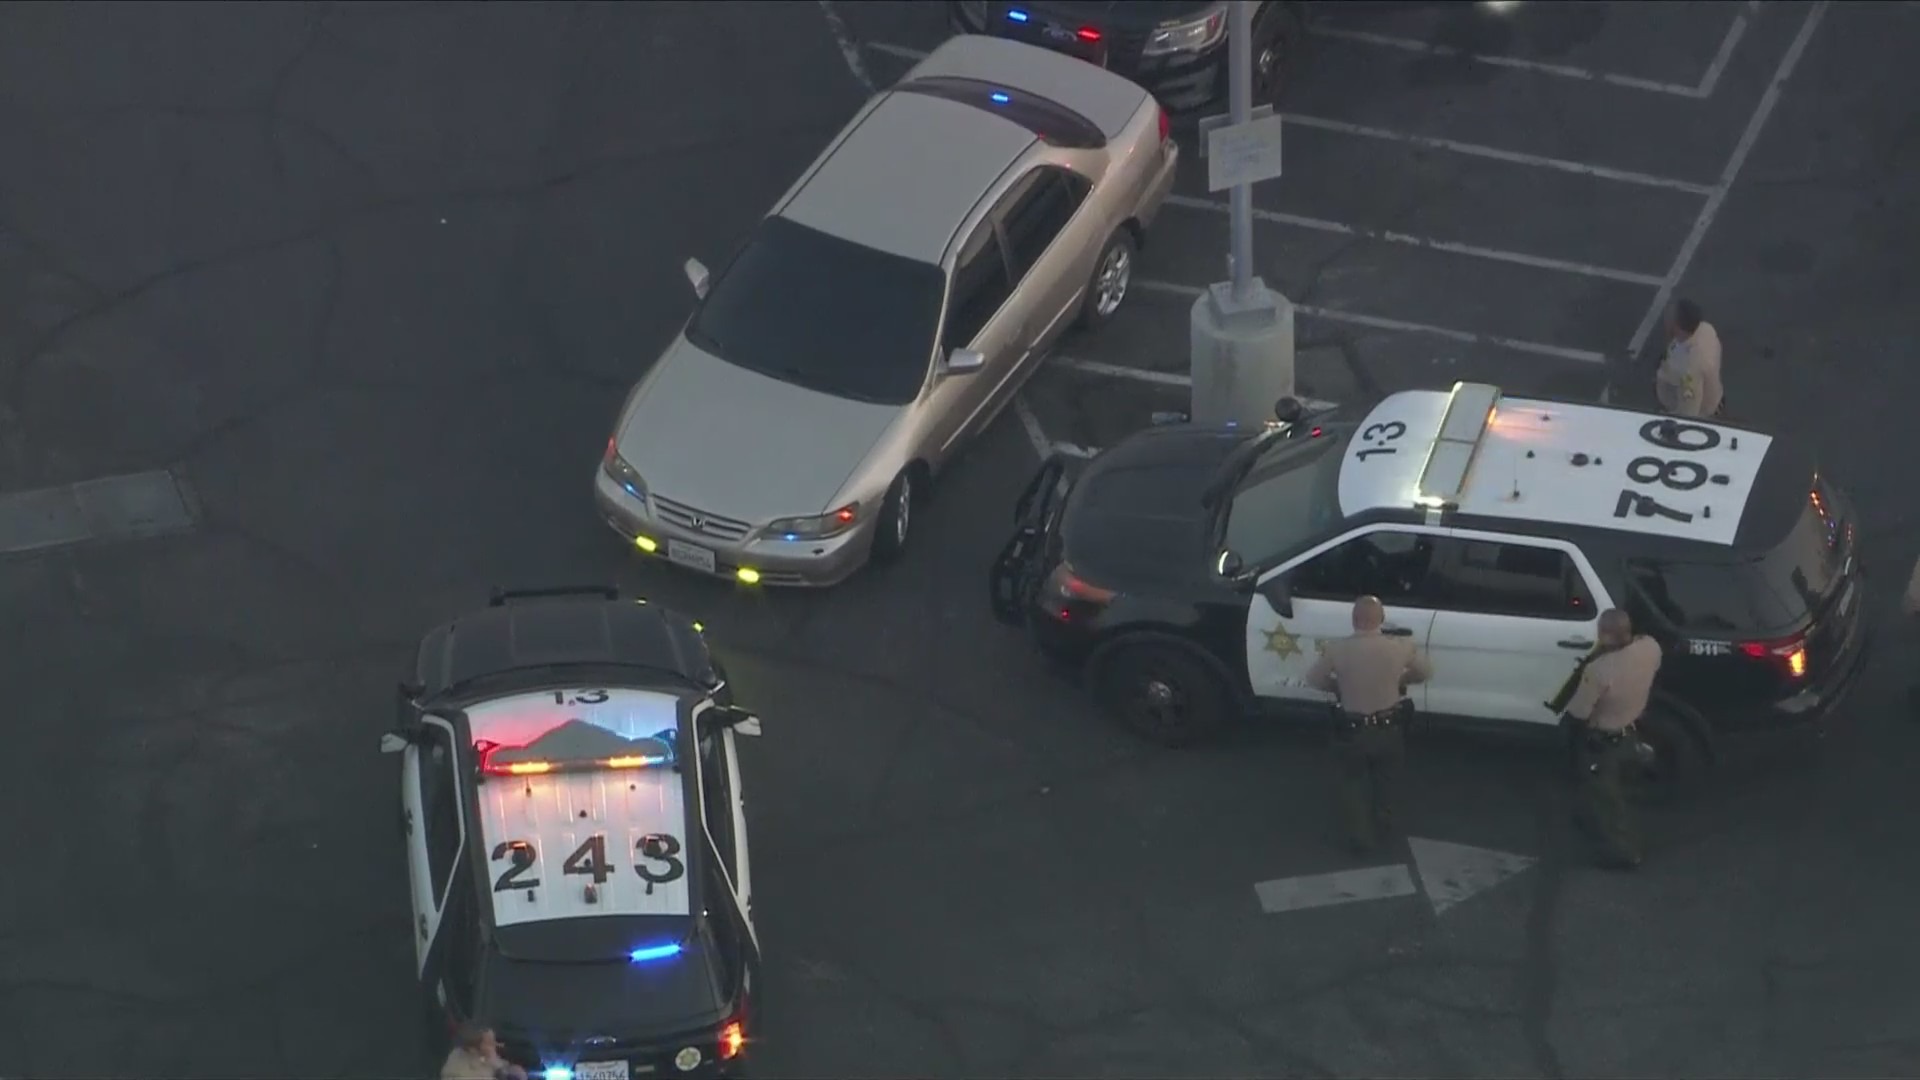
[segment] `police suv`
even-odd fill
[[[1302,681],[1323,642],[1349,634],[1351,600],[1370,593],[1385,603],[1387,633],[1411,638],[1432,657],[1434,676],[1408,693],[1419,710],[1443,725],[1552,733],[1560,717],[1555,698],[1596,643],[1599,612],[1620,606],[1666,650],[1643,736],[1671,775],[1707,759],[1716,731],[1820,720],[1843,696],[1865,660],[1860,577],[1850,501],[1819,474],[1807,447],[1784,436],[1589,405],[1511,398],[1492,385],[1460,383],[1451,390],[1394,393],[1357,419],[1337,410],[1309,417],[1289,398],[1263,433],[1175,424],[1142,430],[1083,464],[1060,457],[1045,463],[1019,501],[1016,532],[991,573],[995,609],[1003,620],[1028,625],[1045,653],[1081,669],[1096,698],[1134,732],[1167,745],[1187,744],[1254,707],[1326,715],[1327,697]]]
[[[440,1031],[469,1018],[494,1027],[507,1059],[548,1080],[618,1080],[657,1075],[725,1075],[743,1063],[759,962],[736,736],[759,734],[759,719],[733,706],[723,671],[708,651],[700,624],[607,588],[496,592],[488,608],[430,632],[419,647],[415,677],[401,687],[399,723],[381,748],[402,755],[401,797],[419,978]]]

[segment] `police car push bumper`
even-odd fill
[[[750,585],[827,587],[840,583],[859,569],[867,560],[875,536],[874,519],[877,509],[864,513],[843,532],[823,539],[807,539],[797,535],[775,534],[762,527],[751,527],[739,541],[728,541],[703,530],[684,527],[649,511],[650,497],[624,488],[603,469],[596,471],[594,494],[596,503],[605,522],[640,552],[689,570]]]

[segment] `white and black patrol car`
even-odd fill
[[[488,608],[431,631],[419,647],[416,675],[401,687],[399,724],[381,749],[402,754],[401,798],[419,976],[440,1033],[469,1018],[494,1028],[508,1059],[544,1080],[630,1080],[635,1077],[732,1074],[745,1062],[759,962],[736,736],[759,734],[759,719],[733,705],[724,673],[708,650],[701,625],[683,616],[600,588],[495,593]]]
[[[1257,707],[1328,715],[1327,697],[1302,683],[1321,643],[1350,633],[1350,601],[1369,593],[1385,602],[1388,633],[1411,637],[1432,657],[1434,676],[1409,692],[1420,712],[1444,725],[1552,733],[1560,718],[1552,701],[1596,642],[1598,613],[1620,606],[1666,650],[1643,736],[1673,771],[1704,761],[1716,731],[1823,719],[1854,681],[1866,653],[1852,509],[1845,495],[1820,475],[1806,446],[1786,437],[1605,407],[1503,397],[1497,386],[1461,383],[1451,390],[1393,393],[1359,418],[1338,410],[1307,416],[1289,399],[1262,433],[1179,424],[1147,428],[1086,462],[1057,458],[1043,465],[1017,507],[1017,530],[991,573],[995,610],[1005,621],[1027,623],[1045,652],[1082,668],[1092,691],[1126,726],[1160,743],[1182,745]]]

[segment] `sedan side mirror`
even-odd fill
[[[957,348],[951,351],[944,364],[944,371],[949,374],[967,374],[983,368],[986,362],[985,355],[981,352],[969,349]]]
[[[684,265],[684,271],[697,297],[704,300],[708,293],[710,281],[710,273],[703,263],[694,258],[688,258]]]
[[[1293,608],[1289,584],[1285,575],[1271,578],[1257,588],[1257,592],[1280,616],[1289,618],[1293,616]]]

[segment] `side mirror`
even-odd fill
[[[720,706],[709,712],[706,718],[713,726],[731,728],[740,736],[756,737],[761,734],[761,725],[760,718],[745,709],[734,706]]]
[[[397,731],[390,731],[381,736],[379,745],[381,754],[402,753],[411,744],[411,740],[405,735]]]
[[[684,271],[697,297],[704,300],[708,293],[710,282],[710,273],[703,263],[694,258],[688,258],[684,265]]]
[[[1281,617],[1293,617],[1290,588],[1286,577],[1282,575],[1270,579],[1258,587],[1257,592]]]
[[[956,348],[947,357],[943,366],[944,372],[950,374],[966,374],[979,370],[985,366],[986,360],[984,353],[970,349]]]

